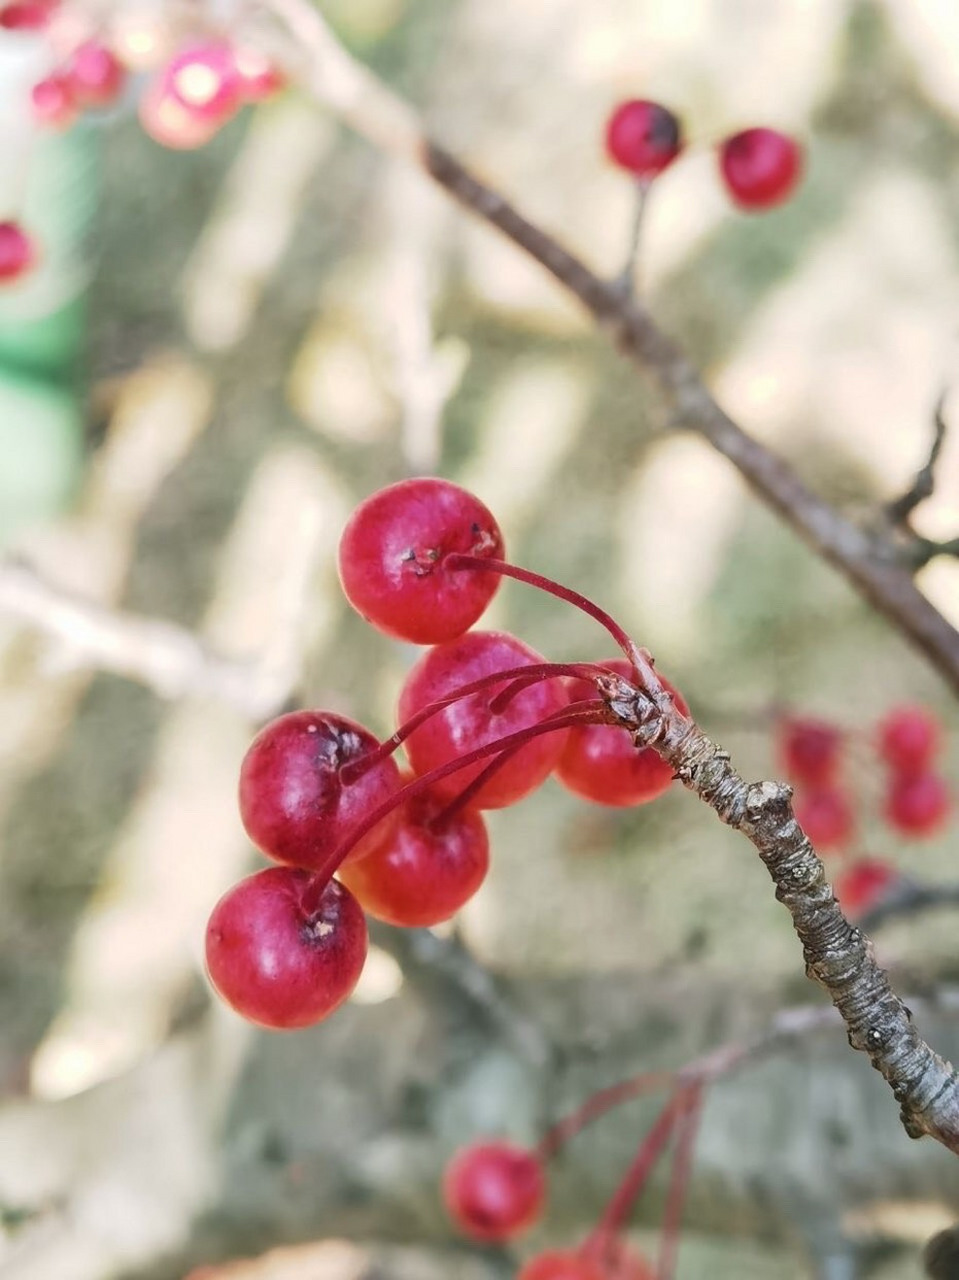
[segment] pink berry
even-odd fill
[[[836,898],[845,912],[852,917],[860,916],[878,904],[899,878],[897,871],[890,864],[875,858],[860,858],[835,877],[833,886]]]
[[[843,735],[838,727],[827,721],[804,717],[786,717],[779,724],[777,730],[779,752],[783,769],[791,781],[813,787],[819,787],[835,781],[841,758]]]
[[[509,682],[498,683],[450,704],[416,729],[406,741],[407,753],[415,773],[422,775],[502,737],[530,728],[568,704],[568,695],[560,678],[536,681],[510,699],[501,709],[495,700]],[[430,704],[461,686],[503,670],[543,662],[543,657],[507,632],[471,632],[429,650],[412,669],[402,689],[399,704],[399,720],[405,721]],[[503,767],[483,785],[471,802],[475,808],[500,808],[516,802],[538,786],[554,768],[565,744],[566,729],[538,736],[521,746]],[[437,794],[453,798],[491,762],[489,757],[469,765],[434,784]]]
[[[90,39],[75,48],[67,63],[65,75],[75,101],[82,106],[89,108],[103,107],[113,102],[122,91],[126,76],[124,67],[110,49],[99,41]]]
[[[676,159],[682,148],[681,127],[675,115],[660,104],[644,100],[630,100],[616,107],[607,124],[606,141],[607,152],[614,163],[647,181],[654,178]]]
[[[672,768],[651,748],[636,749],[628,731],[615,726],[601,725],[584,725],[571,727],[556,769],[557,779],[572,792],[588,800],[609,806],[622,807],[645,803],[656,798],[669,788],[673,778]],[[570,680],[567,687],[572,702],[597,696],[595,686],[587,680]],[[614,659],[601,664],[606,668],[628,679],[632,673],[630,665],[625,659]],[[663,680],[664,685],[675,697],[676,704],[685,715],[689,707],[668,680]]]
[[[529,1228],[542,1214],[546,1191],[544,1174],[541,1161],[534,1152],[505,1141],[490,1141],[464,1147],[456,1153],[447,1167],[443,1179],[443,1196],[447,1209],[457,1226],[469,1237],[482,1241],[503,1241],[514,1237]]]
[[[823,787],[803,793],[797,800],[794,807],[796,819],[817,850],[824,851],[839,848],[851,840],[855,827],[855,816],[847,795],[837,787]]]
[[[762,210],[784,202],[792,194],[800,179],[803,165],[803,152],[797,141],[775,130],[761,127],[747,129],[728,138],[721,144],[719,158],[722,177],[734,201],[744,210]]]
[[[257,103],[270,98],[285,87],[285,78],[282,72],[269,58],[258,49],[251,46],[242,46],[233,50],[234,64],[240,79],[240,90],[243,100],[248,103]]]
[[[31,102],[34,119],[40,124],[53,128],[65,128],[72,124],[77,116],[77,108],[68,79],[63,74],[55,73],[36,83],[31,90]]]
[[[0,6],[0,28],[13,31],[19,30],[28,31],[41,30],[49,24],[55,5],[47,0],[11,0],[11,2]]]
[[[279,1030],[306,1027],[326,1017],[350,995],[362,971],[367,951],[367,931],[362,911],[350,893],[336,881],[328,882],[315,909],[310,907],[305,896],[314,879],[307,872],[284,867],[266,869],[241,881],[224,895],[213,910],[206,932],[206,963],[211,982],[225,1002],[250,1021]]]
[[[597,1262],[579,1252],[571,1250],[551,1250],[530,1258],[518,1273],[517,1280],[609,1280]]]
[[[940,746],[940,727],[938,719],[931,713],[920,706],[904,705],[889,712],[879,725],[879,748],[881,756],[894,770],[904,773],[922,773],[929,767]]]
[[[149,83],[141,95],[138,107],[139,120],[145,133],[162,146],[175,150],[194,150],[207,144],[219,130],[223,122],[217,119],[209,120],[201,117],[184,106],[169,90],[164,77],[160,76]]]
[[[503,538],[494,517],[478,499],[458,486],[441,479],[425,477],[402,481],[372,494],[355,510],[342,535],[339,551],[339,570],[344,592],[356,611],[387,634],[419,644],[438,643],[462,635],[479,617],[502,581],[498,574],[470,569],[447,569],[444,559],[451,553],[501,558],[504,550]]]
[[[164,75],[164,81],[171,97],[198,119],[221,124],[236,112],[241,104],[242,94],[242,81],[236,67],[231,46],[223,41],[210,41],[183,49],[169,62]]]
[[[945,782],[939,775],[931,772],[914,774],[897,774],[893,776],[886,794],[884,806],[884,816],[892,827],[904,834],[915,837],[932,836],[944,826],[950,807],[949,793]]]
[[[32,239],[16,221],[0,221],[0,285],[15,282],[27,273],[36,262],[36,249]]]
[[[394,833],[367,857],[342,869],[339,875],[369,915],[393,925],[408,927],[429,927],[451,918],[479,889],[489,867],[489,845],[485,824],[479,813],[462,809],[446,819],[441,815],[448,802],[427,792],[412,797],[403,804]]]
[[[359,723],[324,711],[298,711],[281,716],[263,728],[250,746],[241,767],[239,790],[240,816],[253,843],[271,858],[290,865],[314,869],[322,867],[357,823],[400,789],[400,772],[392,757],[385,757],[358,774],[342,771],[379,747],[378,740]],[[393,813],[365,836],[348,856],[355,861],[373,851],[390,832],[397,816]]]

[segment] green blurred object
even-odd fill
[[[69,500],[79,480],[83,454],[83,352],[86,330],[86,302],[92,271],[91,231],[95,218],[99,181],[100,128],[84,121],[65,133],[37,130],[29,115],[29,88],[45,71],[46,50],[20,35],[0,40],[0,145],[5,161],[0,179],[0,217],[18,219],[38,245],[38,265],[23,280],[0,293],[0,546],[30,525],[57,515]]]

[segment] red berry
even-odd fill
[[[321,867],[358,822],[398,790],[401,783],[398,766],[390,756],[379,760],[356,777],[351,769],[345,782],[340,771],[380,746],[377,739],[361,725],[344,717],[321,711],[299,711],[280,716],[260,731],[249,748],[241,766],[239,790],[240,814],[249,837],[262,851],[279,862],[313,869]],[[348,857],[355,860],[371,853],[388,834],[395,820],[395,813],[364,836]]]
[[[791,781],[818,788],[834,781],[839,767],[844,737],[838,727],[826,721],[801,717],[786,717],[778,724],[779,750],[783,769]]]
[[[941,829],[944,824],[950,808],[949,794],[945,781],[938,775],[931,772],[914,774],[897,774],[892,777],[885,799],[884,816],[890,825],[904,834],[917,837],[931,836]]]
[[[448,801],[427,792],[412,796],[403,804],[395,831],[381,846],[360,862],[343,868],[339,878],[349,887],[369,915],[393,925],[409,927],[430,927],[450,918],[474,895],[484,880],[489,864],[489,846],[485,823],[478,813],[463,809],[444,819],[440,816]]]
[[[568,704],[568,696],[560,678],[537,681],[512,697],[506,706],[492,711],[491,704],[510,682],[504,681],[450,704],[416,729],[406,741],[407,752],[415,773],[422,775],[500,737],[530,728]],[[502,670],[544,662],[543,657],[507,632],[471,632],[429,650],[412,669],[400,694],[399,715],[401,722],[456,688]],[[504,766],[482,786],[472,802],[475,808],[500,808],[515,802],[537,787],[554,768],[565,744],[566,730],[541,734],[519,748]],[[490,763],[491,756],[467,766],[434,784],[437,794],[453,798]]]
[[[34,119],[40,124],[54,128],[66,128],[76,119],[77,110],[68,79],[63,74],[53,74],[38,82],[31,88],[31,102]]]
[[[675,160],[682,148],[681,127],[675,115],[660,104],[644,100],[630,100],[616,107],[607,124],[606,145],[609,156],[618,165],[647,181],[653,179]]]
[[[447,1166],[443,1180],[443,1196],[448,1211],[459,1228],[471,1238],[482,1241],[500,1241],[512,1238],[527,1229],[541,1216],[546,1190],[542,1163],[534,1152],[505,1141],[492,1141],[468,1146],[458,1151]]]
[[[557,779],[575,794],[600,804],[622,807],[636,805],[652,800],[668,789],[673,777],[672,768],[651,748],[637,749],[627,729],[599,724],[571,727],[556,769]],[[570,680],[567,687],[572,702],[597,696],[595,686],[587,680]],[[632,676],[631,665],[624,659],[614,659],[601,664],[607,669],[628,679]],[[676,704],[685,715],[689,706],[668,680],[663,680],[664,685],[675,697]]]
[[[494,517],[478,499],[458,486],[441,479],[425,477],[403,481],[374,493],[356,509],[343,532],[339,550],[339,570],[344,592],[355,609],[384,633],[416,643],[431,644],[459,637],[479,618],[501,581],[500,575],[472,569],[448,570],[443,560],[451,553],[501,558],[504,550],[503,538]]]
[[[926,770],[939,749],[940,741],[940,727],[937,717],[920,706],[904,705],[889,712],[879,725],[879,748],[881,756],[893,769],[903,773],[920,773]]]
[[[283,74],[270,59],[257,48],[250,46],[245,46],[234,49],[233,54],[235,67],[241,81],[241,96],[246,103],[260,102],[272,96],[285,87],[285,78]]]
[[[176,150],[193,150],[205,145],[215,136],[224,121],[217,119],[209,120],[201,117],[185,106],[170,92],[165,76],[160,76],[149,83],[141,95],[138,107],[138,115],[144,132],[162,146]]]
[[[518,1274],[517,1280],[609,1280],[597,1262],[579,1252],[570,1250],[552,1250],[537,1255],[527,1261]]]
[[[40,30],[48,26],[55,5],[47,0],[11,0],[11,2],[0,6],[0,28],[8,30]]]
[[[855,817],[849,800],[844,792],[834,787],[822,787],[805,793],[796,802],[794,808],[796,818],[811,842],[820,851],[839,848],[851,839],[855,828]]]
[[[73,52],[67,63],[65,75],[75,101],[82,106],[92,108],[105,106],[114,101],[123,89],[126,76],[125,69],[111,50],[97,40],[88,40],[79,45]]]
[[[36,256],[36,249],[31,238],[18,223],[11,221],[0,221],[0,285],[16,281],[29,271],[34,264]]]
[[[222,124],[240,107],[242,98],[242,79],[236,67],[232,47],[224,41],[210,41],[182,49],[169,63],[164,74],[164,83],[172,98],[199,120]]]
[[[620,1242],[615,1242],[607,1251],[601,1263],[606,1280],[656,1280],[654,1270],[646,1259]]]
[[[873,858],[862,858],[853,863],[836,876],[833,886],[836,897],[844,911],[851,916],[859,916],[878,904],[899,878],[897,870],[884,861]]]
[[[803,155],[799,142],[777,131],[767,128],[751,128],[729,137],[721,144],[719,158],[722,177],[734,201],[744,210],[762,210],[784,202],[792,193],[801,178]]]
[[[308,1026],[327,1016],[350,995],[362,971],[367,949],[367,933],[363,913],[349,891],[335,881],[327,883],[316,911],[306,908],[304,896],[313,879],[308,872],[283,867],[266,869],[238,883],[221,898],[213,911],[206,931],[206,961],[210,979],[220,996],[246,1019],[271,1028],[288,1029]]]

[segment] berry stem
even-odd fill
[[[317,910],[324,888],[338,867],[357,843],[385,817],[396,808],[442,779],[482,759],[522,745],[538,736],[584,722],[604,723],[600,718],[563,714],[543,721],[478,747],[458,758],[436,767],[400,788],[358,822],[317,870],[302,899],[304,913],[308,916]]]
[[[675,1270],[683,1209],[689,1184],[695,1140],[701,1114],[703,1082],[698,1080],[683,1091],[682,1112],[678,1121],[676,1143],[663,1221],[660,1251],[657,1261],[656,1280],[672,1280]]]
[[[544,679],[567,676],[587,679],[610,673],[599,664],[585,663],[541,663],[514,667],[495,672],[463,685],[430,703],[408,719],[375,749],[340,767],[340,780],[345,785],[352,783],[369,768],[390,755],[422,724],[447,707],[466,697],[507,681],[524,681],[523,687]],[[496,705],[503,694],[498,694],[489,702],[490,710],[496,714],[503,708]],[[514,686],[508,685],[506,693]]]
[[[444,559],[444,566],[450,569],[474,569],[498,573],[542,590],[576,607],[600,623],[609,633],[623,651],[638,673],[642,674],[649,666],[648,659],[644,657],[636,644],[620,625],[605,611],[586,597],[542,575],[504,561],[458,553],[452,553]]]
[[[609,1203],[591,1237],[598,1251],[602,1253],[621,1229],[655,1164],[665,1147],[682,1112],[684,1092],[676,1092],[663,1110],[641,1144],[637,1154]]]
[[[642,230],[648,205],[648,199],[651,187],[651,179],[638,177],[635,188],[635,198],[626,258],[623,267],[612,283],[619,289],[625,298],[630,299],[638,292],[637,279],[637,266]]]
[[[538,1144],[536,1150],[540,1158],[545,1161],[550,1159],[568,1142],[597,1119],[616,1107],[641,1096],[667,1087],[675,1082],[675,1073],[665,1071],[645,1073],[620,1082],[595,1093],[574,1111],[554,1124],[544,1135]]]

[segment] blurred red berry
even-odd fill
[[[617,106],[608,121],[606,133],[606,149],[613,162],[646,181],[653,179],[674,161],[682,149],[681,127],[675,115],[660,104],[645,100],[629,100]]]
[[[763,210],[783,202],[792,194],[800,179],[803,165],[803,152],[797,141],[773,129],[760,127],[745,130],[726,139],[720,146],[719,161],[722,178],[735,203],[745,210]]]
[[[855,826],[855,817],[850,801],[844,792],[834,787],[822,787],[802,793],[794,805],[796,819],[816,849],[822,851],[839,848],[851,839]]]
[[[836,876],[833,885],[835,895],[844,911],[851,917],[859,916],[878,904],[900,877],[895,868],[886,862],[875,858],[860,858]]]
[[[939,721],[932,713],[922,707],[914,705],[906,705],[892,709],[879,724],[879,748],[882,758],[897,772],[914,774],[924,772],[931,763],[939,748],[941,734]]]
[[[211,40],[182,49],[169,63],[164,74],[164,83],[172,98],[199,120],[221,124],[234,114],[242,102],[242,80],[236,66],[232,47],[224,41]]]
[[[527,1261],[518,1274],[517,1280],[607,1280],[606,1274],[597,1262],[578,1251],[568,1250],[552,1250],[537,1255]]]
[[[443,1180],[444,1201],[453,1220],[471,1238],[483,1241],[499,1241],[512,1238],[527,1229],[541,1216],[546,1194],[544,1174],[540,1159],[534,1152],[506,1141],[492,1141],[470,1145],[459,1150],[448,1165]]]
[[[113,52],[99,41],[90,39],[75,48],[66,65],[65,76],[73,97],[79,105],[89,108],[103,107],[114,101],[123,89],[126,77],[125,69]]]
[[[19,30],[30,31],[40,30],[47,26],[55,6],[47,0],[11,0],[11,3],[0,5],[0,28],[13,31]]]
[[[35,83],[31,90],[31,105],[34,118],[39,124],[53,128],[66,128],[76,120],[78,112],[68,79],[62,74],[55,73]]]
[[[14,282],[27,273],[34,264],[36,256],[36,249],[32,239],[16,221],[1,221],[0,226],[0,285]]]
[[[840,729],[829,721],[804,717],[784,717],[777,726],[778,748],[782,767],[791,781],[813,787],[818,787],[834,782],[840,764],[843,736]]]
[[[950,807],[949,793],[945,782],[939,775],[931,772],[893,775],[885,798],[884,815],[889,824],[901,833],[915,837],[932,836],[944,826]]]

